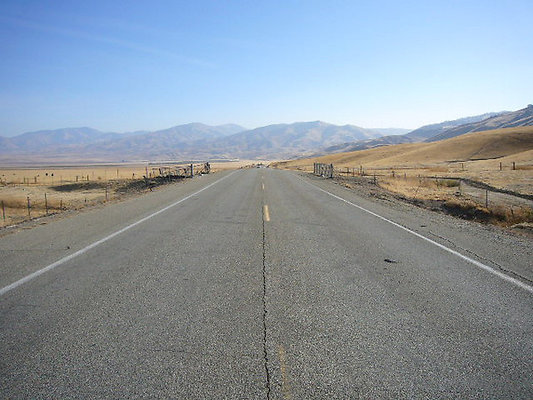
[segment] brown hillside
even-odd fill
[[[309,167],[315,162],[332,163],[339,166],[348,165],[361,165],[379,167],[414,166],[438,164],[459,161],[470,161],[508,157],[519,153],[523,153],[520,158],[528,157],[533,149],[533,126],[510,128],[472,133],[437,142],[427,143],[415,143],[394,145],[359,151],[335,154],[314,158],[287,161],[279,165],[286,167]],[[533,159],[523,160],[533,162]]]

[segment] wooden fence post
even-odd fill
[[[28,216],[31,220],[31,205],[30,198],[31,197],[27,196],[27,206]]]
[[[6,218],[5,209],[5,205],[3,199],[1,202],[2,208],[2,212],[4,224],[5,225]]]
[[[47,199],[47,195],[45,192],[44,196],[45,200],[45,210],[47,216],[48,214],[48,204]]]

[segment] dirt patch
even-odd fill
[[[510,226],[512,230],[521,234],[525,236],[529,237],[533,239],[533,223],[521,223]]]
[[[101,189],[105,188],[107,184],[103,182],[83,182],[79,183],[71,183],[58,185],[54,186],[50,186],[50,189],[59,192],[64,192],[81,191],[88,190]]]
[[[180,181],[187,179],[186,177],[180,176],[171,176],[167,177],[158,177],[150,179],[146,179],[133,181],[117,182],[114,186],[114,190],[118,193],[140,192],[148,190],[152,190],[156,187],[162,185],[168,184],[173,182]]]

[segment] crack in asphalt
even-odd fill
[[[267,313],[266,300],[266,292],[267,288],[266,281],[266,261],[265,263],[266,255],[265,225],[264,202],[264,190],[263,192],[262,220],[262,267],[263,291],[262,295],[263,311],[262,317],[263,329],[263,350],[264,366],[266,374],[266,380],[267,400],[269,400],[271,391],[270,372],[268,366],[267,335],[266,318]]]

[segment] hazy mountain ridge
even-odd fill
[[[376,132],[382,134],[380,135],[389,136],[403,135],[413,131],[413,129],[397,128],[371,128],[370,131]]]
[[[226,157],[230,158],[239,157],[272,157],[291,156],[315,150],[324,146],[344,142],[379,137],[380,133],[352,125],[339,126],[319,121],[271,125],[249,130],[234,124],[211,126],[198,123],[187,124],[153,132],[125,137],[119,134],[107,134],[94,130],[94,136],[90,141],[81,134],[77,141],[73,140],[64,145],[54,144],[50,146],[46,140],[36,141],[40,154],[52,155],[76,154],[98,158],[114,159],[165,158],[172,159],[186,157]],[[5,138],[8,142],[2,148],[1,153],[18,154],[32,154],[32,150],[7,145],[19,136],[14,138]]]
[[[362,150],[384,146],[406,143],[413,143],[419,141],[404,135],[389,135],[387,136],[383,136],[379,138],[367,140],[352,142],[344,143],[339,145],[327,147],[320,152],[320,154],[347,152]]]
[[[99,141],[116,139],[121,137],[121,134],[110,132],[102,132],[92,128],[83,127],[77,128],[64,128],[52,130],[44,130],[29,132],[10,138],[3,138],[1,153],[5,150],[4,145],[9,146],[7,149],[11,152],[15,152],[29,153],[42,151],[49,147],[59,147],[76,145],[90,143],[94,143]]]
[[[338,126],[320,121],[300,122],[289,124],[279,124],[262,127],[243,132],[216,140],[207,144],[207,148],[212,152],[220,154],[231,154],[236,157],[282,157],[311,152],[325,145],[339,143],[348,140],[358,140],[377,137],[378,133],[353,125]]]
[[[506,110],[502,112],[492,112],[479,115],[461,118],[454,120],[446,121],[438,123],[426,125],[412,131],[407,134],[408,137],[417,141],[423,141],[430,138],[440,134],[444,132],[449,129],[466,124],[482,121],[495,116],[502,115],[508,113]]]
[[[376,139],[344,143],[339,145],[324,148],[318,154],[346,152],[369,149],[382,146],[406,143],[411,143],[424,141],[429,142],[437,141],[446,139],[472,132],[513,127],[533,125],[533,105],[530,105],[524,109],[512,112],[494,112],[473,116],[458,119],[424,126],[402,135],[387,135]]]
[[[237,133],[246,128],[233,124],[229,124],[217,126],[211,126],[199,123],[191,123],[132,137],[123,138],[85,146],[84,151],[95,155],[99,154],[112,156],[121,154],[121,158],[128,157],[142,157],[146,158],[164,156],[168,158],[173,158],[179,155],[181,152],[205,145],[205,142]]]
[[[147,131],[139,131],[119,133],[113,132],[104,132],[88,127],[76,127],[72,128],[65,128],[27,132],[17,136],[11,137],[0,137],[0,153],[18,153],[22,154],[55,151],[63,152],[81,145],[91,144],[108,141],[119,140],[127,137],[131,137],[148,133]]]
[[[198,123],[191,123],[153,132],[139,131],[122,133],[104,132],[91,128],[84,127],[80,128],[64,128],[53,130],[45,130],[25,133],[11,138],[0,137],[0,153],[9,154],[33,154],[37,152],[41,154],[64,154],[69,153],[97,155],[99,153],[120,157],[121,153],[133,155],[136,150],[151,147],[156,149],[151,154],[168,151],[170,147],[202,140],[212,139],[239,132],[246,129],[234,124],[227,124],[214,127]]]
[[[441,133],[427,139],[426,142],[432,142],[447,139],[472,132],[476,132],[499,129],[533,125],[533,105],[529,104],[526,108],[515,111],[496,115],[480,121],[468,123],[452,128],[448,129]]]
[[[352,125],[339,126],[320,121],[268,125],[249,130],[234,124],[211,126],[199,123],[190,123],[152,132],[133,132],[126,134],[103,132],[90,128],[69,128],[46,131],[29,132],[12,138],[0,138],[0,154],[31,160],[36,154],[51,159],[57,158],[87,159],[115,161],[126,160],[154,160],[194,158],[199,159],[222,158],[279,159],[360,150],[397,144],[439,140],[475,131],[529,125],[533,125],[533,105],[513,112],[490,113],[425,126],[401,135],[383,135],[384,132],[402,132],[399,128],[367,129]]]

